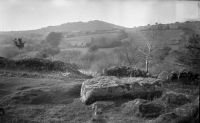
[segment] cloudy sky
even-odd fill
[[[198,1],[185,1],[167,0],[163,0],[160,2],[157,0],[95,0],[0,0],[0,31],[22,30],[26,30],[35,29],[47,26],[54,25],[58,25],[64,23],[81,21],[100,20],[123,26],[130,27],[152,24],[156,22],[165,23],[195,19],[200,19],[200,10],[198,10]]]

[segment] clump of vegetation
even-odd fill
[[[146,71],[145,71],[131,67],[127,66],[122,66],[118,67],[114,67],[106,69],[104,69],[104,73],[102,74],[109,76],[125,77],[146,77],[148,76]]]
[[[22,41],[22,38],[15,38],[13,41],[16,47],[20,50],[22,50],[24,48],[25,42],[26,41]]]
[[[70,72],[74,72],[79,73],[78,68],[76,65],[68,63],[66,63],[59,61],[51,61],[46,59],[32,58],[16,60],[7,59],[7,58],[0,57],[0,67],[1,69],[18,70],[25,70],[32,71],[49,72],[58,71],[63,72],[67,71]]]

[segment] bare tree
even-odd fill
[[[156,30],[152,32],[150,36],[151,37],[147,39],[145,36],[141,35],[141,37],[143,37],[144,42],[145,40],[145,47],[143,48],[138,48],[138,49],[145,57],[145,68],[147,73],[149,73],[149,63],[152,58],[152,52],[156,49],[155,45],[153,45],[152,41],[158,40],[157,39],[158,34]],[[141,34],[143,33],[138,33]]]
[[[139,51],[143,54],[145,55],[145,67],[146,65],[145,69],[146,67],[146,72],[149,73],[149,61],[151,57],[152,51],[152,45],[149,40],[147,40],[145,45],[146,45],[147,50],[146,50],[139,48]]]

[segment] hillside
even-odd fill
[[[51,26],[35,30],[27,31],[3,32],[0,33],[0,39],[1,47],[0,45],[1,56],[6,57],[13,58],[20,58],[18,49],[14,46],[12,40],[17,37],[21,37],[27,42],[24,49],[20,54],[20,56],[26,57],[35,57],[46,47],[42,45],[42,41],[46,40],[47,35],[52,31],[61,33],[63,37],[58,46],[59,50],[53,57],[57,60],[62,60],[62,61],[75,63],[81,66],[88,66],[86,68],[91,68],[100,69],[100,71],[105,67],[123,64],[127,64],[127,60],[124,56],[122,57],[124,51],[120,53],[122,49],[125,50],[123,46],[128,43],[137,48],[145,48],[146,44],[146,40],[150,42],[154,48],[153,54],[155,57],[153,58],[152,65],[157,64],[160,69],[163,68],[163,64],[172,66],[166,68],[174,68],[176,57],[179,50],[185,43],[190,35],[194,32],[196,32],[196,34],[200,34],[200,21],[195,21],[179,22],[167,24],[161,24],[157,23],[153,25],[142,26],[133,28],[126,28],[105,22],[96,20],[95,21],[67,23],[56,26]],[[133,63],[138,67],[144,68],[144,57],[143,58],[141,53],[140,64]],[[88,52],[93,46],[98,47],[98,52]],[[156,67],[151,70],[155,69],[156,73],[160,72]],[[131,57],[134,58],[133,52],[130,52]],[[117,58],[118,60],[112,61]]]

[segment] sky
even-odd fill
[[[198,6],[199,1],[186,1],[166,0],[162,0],[162,2],[157,0],[0,0],[0,31],[5,31],[28,30],[37,29],[42,27],[49,26],[58,25],[69,22],[77,22],[81,21],[85,22],[93,20],[100,20],[126,27],[130,27],[141,26],[149,24],[154,24],[155,22],[162,23],[170,23],[174,22],[179,21],[179,22],[187,20],[200,19],[200,5]]]

